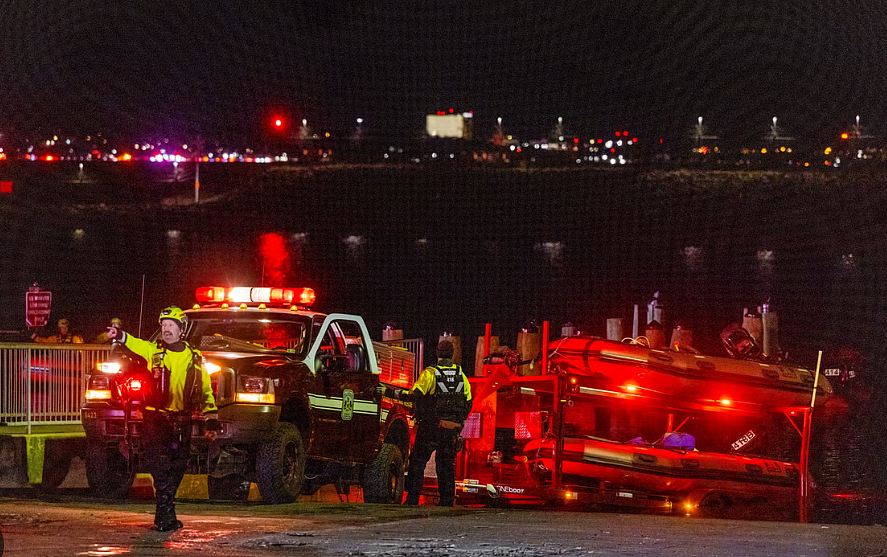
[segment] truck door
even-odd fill
[[[318,446],[328,457],[353,461],[363,461],[372,457],[379,435],[379,404],[376,398],[378,375],[374,373],[375,366],[371,365],[363,331],[357,322],[345,317],[327,319],[319,332],[320,341],[315,359],[319,361],[316,374],[317,390],[309,395],[310,401],[317,418],[314,422],[321,426],[315,434]]]

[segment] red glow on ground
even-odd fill
[[[284,286],[291,271],[291,258],[287,241],[285,237],[278,233],[267,233],[259,236],[259,253],[263,270],[263,280],[264,286]]]

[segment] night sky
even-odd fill
[[[791,136],[833,134],[852,125],[857,114],[871,134],[887,132],[885,53],[887,49],[887,3],[882,1],[672,2],[563,0],[558,2],[351,1],[303,2],[120,2],[91,0],[27,1],[0,2],[0,131],[163,135],[248,137],[261,133],[272,113],[283,114],[294,122],[306,118],[319,129],[345,134],[359,116],[372,134],[412,137],[422,131],[425,113],[439,109],[474,110],[477,136],[491,134],[497,116],[503,117],[507,131],[527,139],[547,135],[563,115],[566,133],[589,135],[625,127],[643,134],[689,134],[698,116],[703,116],[711,134],[735,138],[764,136],[773,115]]]

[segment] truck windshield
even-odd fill
[[[186,340],[195,347],[201,350],[224,350],[252,352],[283,351],[290,353],[303,354],[306,349],[306,335],[309,325],[309,320],[303,316],[293,315],[276,315],[268,313],[257,320],[255,315],[229,315],[225,316],[190,314],[191,324],[187,333]]]

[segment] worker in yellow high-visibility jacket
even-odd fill
[[[204,368],[202,354],[182,339],[189,323],[186,314],[179,307],[168,307],[160,313],[161,339],[154,343],[134,337],[113,326],[108,328],[108,336],[148,362],[150,377],[143,415],[144,423],[142,434],[148,468],[153,477],[156,497],[155,527],[161,531],[175,530],[184,526],[176,517],[174,497],[187,467],[190,454],[192,412],[201,412],[205,418],[206,437],[213,439],[220,427],[209,375]]]
[[[444,340],[437,345],[438,364],[424,369],[419,378],[409,391],[396,391],[395,396],[401,400],[414,402],[418,429],[409,461],[408,472],[405,484],[406,497],[404,504],[417,506],[424,481],[424,471],[431,454],[436,451],[435,458],[440,506],[453,506],[455,499],[455,460],[459,447],[461,429],[471,410],[471,392],[470,385],[460,366],[452,362],[454,347],[450,341]]]

